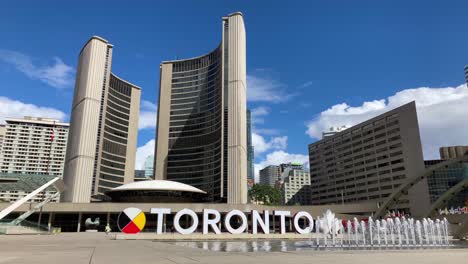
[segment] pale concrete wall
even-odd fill
[[[141,95],[141,91],[138,87],[133,87],[132,89],[130,111],[127,144],[125,171],[124,183],[129,183],[134,181],[135,162],[137,146],[138,129],[139,117],[140,101]]]
[[[64,180],[67,189],[62,197],[63,201],[72,202],[90,202],[93,170],[96,150],[97,134],[99,119],[96,115],[100,113],[102,90],[104,83],[104,72],[106,60],[106,53],[108,48],[112,49],[112,46],[102,39],[93,37],[85,46],[80,54],[79,58],[78,69],[76,75],[75,91],[71,113],[71,117],[65,165]]]
[[[228,33],[228,82],[227,97],[228,119],[228,140],[227,144],[228,150],[228,165],[227,172],[228,186],[227,202],[230,204],[245,204],[247,201],[247,153],[246,100],[246,39],[245,28],[243,18],[240,13],[234,13],[227,18],[229,28]]]
[[[162,63],[160,67],[160,84],[158,106],[158,115],[156,133],[155,155],[155,159],[154,172],[156,180],[163,180],[167,178],[166,172],[169,138],[170,105],[171,99],[172,70],[172,63],[163,64]]]

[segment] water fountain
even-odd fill
[[[425,247],[445,247],[450,245],[449,238],[448,223],[446,219],[436,219],[435,221],[429,218],[418,219],[402,217],[395,217],[375,220],[370,217],[366,220],[359,220],[355,218],[345,221],[335,218],[335,215],[328,209],[322,217],[318,217],[315,223],[315,229],[311,237],[310,244],[315,247],[334,248],[392,248],[396,247],[401,248],[406,247],[416,248]],[[315,243],[313,243],[312,236],[315,236]]]

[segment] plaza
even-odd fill
[[[463,263],[468,256],[468,250],[464,249],[392,250],[352,251],[316,251],[310,250],[279,252],[219,252],[176,245],[170,242],[163,242],[147,240],[113,240],[114,234],[94,233],[64,233],[55,235],[36,235],[0,236],[0,263],[66,263],[70,264],[81,263],[208,263],[336,263],[344,264],[353,263]]]

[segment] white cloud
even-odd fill
[[[278,135],[280,134],[280,130],[276,129],[265,128],[261,128],[253,127],[252,129],[253,133],[261,134],[264,135],[268,135],[272,136],[274,135]]]
[[[157,123],[157,105],[145,100],[144,99],[141,103],[140,109],[139,122],[139,129],[155,128]]]
[[[37,79],[53,87],[58,88],[63,88],[67,87],[72,86],[74,79],[73,77],[74,71],[73,67],[66,65],[59,57],[54,57],[54,62],[50,65],[45,65],[39,66],[34,64],[32,59],[28,56],[19,52],[8,50],[0,50],[0,61],[13,65],[16,69],[20,71],[30,78],[33,79]]]
[[[0,96],[0,123],[5,123],[5,118],[23,118],[24,116],[28,116],[43,117],[57,119],[64,121],[66,117],[65,113],[59,110],[52,108],[48,107],[44,107],[25,103],[5,97]]]
[[[335,127],[344,126],[349,127],[409,102],[416,101],[420,131],[424,155],[425,159],[438,158],[438,150],[440,146],[459,145],[468,145],[468,114],[467,110],[468,102],[468,89],[466,85],[461,85],[457,87],[437,88],[423,87],[419,88],[403,90],[385,99],[381,99],[362,103],[362,105],[353,107],[345,103],[337,104],[322,112],[314,119],[307,124],[308,129],[306,133],[313,138],[317,139],[321,138],[322,131],[326,131],[331,127]]]
[[[282,150],[278,150],[268,154],[261,162],[257,163],[254,164],[255,175],[255,179],[258,183],[259,171],[262,169],[267,166],[272,165],[278,165],[282,163],[294,162],[298,162],[303,163],[307,168],[308,166],[309,159],[308,155],[298,154],[294,154],[288,153]]]
[[[286,149],[287,147],[287,141],[288,137],[287,136],[277,137],[273,137],[269,139],[271,140],[264,140],[266,139],[262,136],[256,133],[252,133],[252,144],[254,148],[255,154],[256,155],[258,155],[265,152],[273,149],[277,150]]]
[[[253,102],[257,101],[270,102],[274,103],[284,101],[290,98],[293,95],[290,93],[286,93],[284,85],[275,79],[265,76],[254,74],[255,75],[249,74],[247,77],[247,100]]]
[[[268,115],[270,113],[270,109],[268,107],[262,106],[258,106],[260,107],[253,108],[251,111],[252,124],[263,124],[265,120],[264,121],[264,117]]]
[[[154,155],[155,145],[155,140],[153,139],[149,141],[144,145],[142,146],[137,148],[135,164],[135,169],[142,170],[140,169],[144,169],[144,164],[147,157],[151,155]]]
[[[312,85],[313,83],[313,81],[308,81],[304,83],[299,86],[300,89],[306,88]]]

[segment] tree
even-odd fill
[[[253,201],[267,205],[278,205],[282,202],[281,201],[282,196],[280,190],[277,189],[269,185],[261,184],[255,184],[249,191],[249,195]]]

